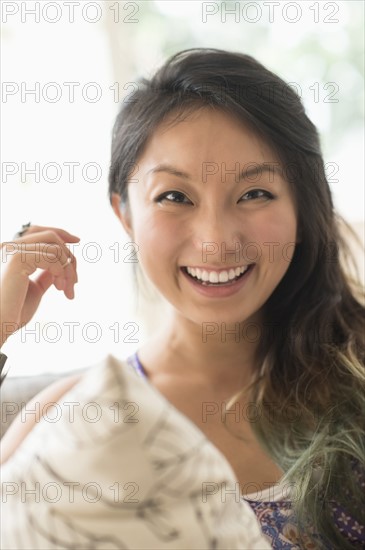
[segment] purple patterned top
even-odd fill
[[[304,545],[299,546],[298,530],[295,524],[295,517],[292,511],[292,503],[285,499],[284,494],[281,498],[273,500],[253,500],[246,497],[245,499],[254,511],[260,523],[263,532],[268,539],[274,550],[316,550],[317,546],[315,541],[319,539],[319,535],[312,534],[305,540]],[[333,517],[336,524],[352,546],[359,549],[365,549],[365,522],[361,524],[347,514],[345,509],[334,501],[333,506]],[[138,372],[138,374],[146,379],[148,378],[145,370],[138,357],[138,351],[127,358],[128,363]],[[354,471],[359,485],[363,488],[365,493],[365,470],[358,464],[354,466]],[[326,546],[328,550],[336,550],[332,547]]]

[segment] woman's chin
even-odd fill
[[[238,315],[232,315],[232,312],[225,314],[217,315],[217,311],[210,313],[207,311],[205,315],[200,314],[196,315],[190,315],[186,314],[186,317],[190,318],[195,324],[199,326],[203,337],[208,335],[217,337],[223,342],[242,342],[243,340],[252,342],[257,341],[261,333],[261,327],[256,316],[249,312],[246,316]]]

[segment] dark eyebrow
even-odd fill
[[[282,168],[276,164],[264,163],[248,163],[256,165],[250,168],[244,168],[239,174],[237,183],[252,176],[264,173],[269,173],[271,174],[276,173],[281,176],[283,176]],[[188,180],[192,181],[192,177],[187,173],[177,169],[171,165],[167,164],[160,164],[147,172],[148,174],[152,174],[164,172],[182,179]],[[230,169],[227,168],[227,173],[230,173]],[[231,173],[234,173],[233,169]]]

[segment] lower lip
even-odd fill
[[[227,297],[232,295],[236,293],[245,285],[247,280],[254,269],[254,265],[251,265],[250,267],[241,277],[231,284],[226,286],[206,286],[201,284],[195,279],[191,277],[182,269],[180,269],[183,274],[189,283],[201,294],[208,297]]]

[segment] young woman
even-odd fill
[[[172,404],[197,425],[226,457],[237,477],[242,496],[250,503],[271,543],[275,549],[364,547],[365,437],[364,309],[357,289],[345,274],[343,263],[345,248],[326,179],[317,131],[305,113],[299,97],[283,81],[249,56],[212,49],[191,49],[176,54],[149,80],[142,80],[131,101],[123,105],[114,128],[109,186],[111,205],[138,249],[139,269],[154,286],[168,310],[154,336],[129,360]],[[58,229],[45,234],[32,225],[21,239],[29,244],[50,241],[63,252],[58,263],[51,270],[47,265],[36,286],[28,286],[28,273],[13,266],[19,280],[13,279],[19,298],[7,303],[8,321],[26,323],[44,292],[52,283],[72,299],[77,267],[65,244],[76,238]],[[76,382],[74,378],[52,391],[58,396]],[[31,303],[26,312],[22,304]]]

